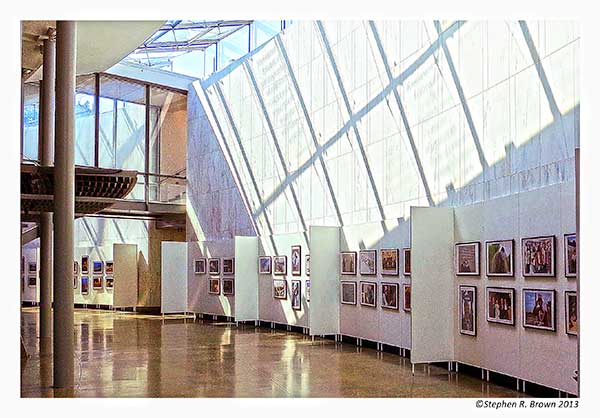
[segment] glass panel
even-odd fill
[[[75,165],[94,166],[95,141],[95,114],[94,91],[95,79],[94,75],[78,76],[76,80],[75,111]]]
[[[137,182],[132,191],[127,195],[125,199],[132,200],[139,200],[144,201],[145,199],[145,186],[144,175],[137,174]]]
[[[23,147],[22,155],[23,159],[38,160],[39,123],[39,92],[40,90],[39,83],[25,83],[23,89]]]

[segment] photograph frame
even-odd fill
[[[105,271],[105,275],[113,275],[114,273],[114,261],[110,260],[111,261],[105,261],[104,268]]]
[[[563,252],[564,262],[564,269],[565,277],[570,278],[577,278],[578,262],[578,241],[576,233],[571,233],[569,234],[564,234],[563,241],[564,248]],[[575,263],[574,270],[573,272],[570,263],[570,259],[573,257],[569,257],[569,238],[573,238],[575,243],[574,256],[574,261]]]
[[[104,262],[100,260],[97,260],[92,262],[92,271],[93,275],[100,275],[104,273]]]
[[[356,305],[357,303],[357,296],[356,298],[357,290],[357,283],[354,281],[341,281],[340,290],[340,298],[341,304],[352,305]],[[348,286],[352,287],[352,296],[353,294],[352,300],[348,301],[350,300],[345,299],[346,294],[344,292],[344,288],[346,287]]]
[[[305,281],[305,298],[306,302],[310,302],[310,291],[311,283],[310,279]]]
[[[79,282],[78,277],[79,279],[78,275],[73,275],[73,288],[74,290],[78,288],[79,283],[77,282]]]
[[[273,256],[273,275],[278,276],[286,276],[287,274],[287,256],[283,255],[284,256]],[[279,262],[280,264],[279,265],[283,265],[283,269],[278,269],[278,264]]]
[[[402,286],[403,306],[403,310],[406,312],[411,312],[412,310],[412,302],[411,298],[412,290],[412,285],[409,283],[404,283]],[[408,299],[407,297],[408,294]]]
[[[360,281],[360,297],[361,295],[360,305],[370,307],[377,308],[377,287],[378,287],[376,282],[366,281]],[[365,295],[367,294],[365,291],[366,288],[372,288],[372,294],[373,298],[372,303],[369,301],[365,301]]]
[[[381,282],[381,305],[382,309],[386,309],[390,310],[399,311],[400,307],[399,302],[399,297],[400,287],[399,283],[385,282]],[[395,292],[394,303],[390,304],[385,296],[385,287],[395,288]]]
[[[490,286],[486,288],[486,318],[487,322],[500,324],[505,325],[515,326],[516,309],[515,298],[515,288],[504,287]],[[509,320],[492,317],[490,315],[490,292],[502,293],[506,293],[510,294],[510,298],[512,311],[512,318]]]
[[[477,336],[477,287],[472,285],[458,285],[458,308],[459,316],[458,320],[459,328],[459,333],[463,335],[473,336]],[[471,313],[472,317],[472,330],[467,329],[463,326],[464,322],[463,319],[465,316],[463,290],[472,293],[470,308]]]
[[[377,264],[378,260],[377,255],[377,249],[370,249],[368,250],[360,250],[358,257],[358,267],[360,275],[368,276],[372,276],[377,275]],[[371,261],[372,267],[365,266],[368,268],[363,271],[363,260]]]
[[[79,265],[78,261],[74,261],[73,268],[73,274],[77,276],[79,273]]]
[[[554,278],[556,275],[556,235],[546,235],[548,236],[525,237],[521,239],[521,268],[523,277],[539,277]],[[527,241],[540,240],[542,239],[550,239],[552,246],[552,253],[550,262],[549,266],[551,270],[547,273],[536,273],[526,272],[526,266],[525,245]]]
[[[37,286],[37,276],[35,275],[28,275],[27,278],[28,278],[27,283],[27,287],[32,288],[36,288]]]
[[[273,279],[272,288],[272,295],[274,299],[285,300],[287,299],[287,281],[284,279]],[[277,287],[281,289],[281,292],[276,292]]]
[[[455,274],[457,276],[480,276],[480,265],[481,243],[478,241],[472,241],[470,242],[460,242],[455,244],[455,252],[454,256]],[[473,261],[474,263],[474,271],[472,272],[461,271],[463,264],[464,264],[461,260],[461,249],[475,247],[474,254],[475,256]]]
[[[37,262],[35,261],[31,262],[29,262],[27,263],[28,269],[27,267],[27,272],[29,275],[33,274],[37,274]]]
[[[84,295],[88,295],[89,293],[89,276],[85,275],[86,276],[81,276],[81,294]]]
[[[565,302],[565,331],[567,335],[578,336],[578,324],[579,326],[578,317],[578,298],[577,291],[568,290],[564,292]],[[570,320],[571,322],[570,315],[571,309],[570,302],[570,298],[575,298],[575,304],[574,309],[576,325],[575,324],[576,331],[570,331]]]
[[[207,270],[207,259],[204,257],[200,257],[202,258],[194,259],[194,274],[197,275],[201,275],[206,274]]]
[[[304,271],[306,274],[306,275],[310,277],[310,254],[306,254],[304,257]]]
[[[302,310],[302,289],[301,280],[291,280],[290,293],[290,298],[291,306],[293,310]],[[295,290],[298,290],[296,295]]]
[[[527,328],[541,330],[543,331],[556,332],[556,291],[553,289],[546,289],[526,288],[522,288],[522,324],[523,328]],[[528,312],[526,307],[527,299],[526,294],[529,293],[547,293],[552,295],[552,302],[551,325],[550,327],[530,324],[527,317]]]
[[[236,274],[235,273],[235,257],[223,257],[221,260],[221,270],[223,275],[228,275],[228,276]]]
[[[290,262],[291,276],[302,276],[302,254],[301,245],[291,245]]]
[[[100,290],[104,289],[104,283],[103,276],[99,275],[93,275],[92,278],[92,286],[93,290]]]
[[[410,247],[409,247],[402,248],[403,275],[406,276],[411,276],[412,265],[411,260],[411,249]]]
[[[222,292],[224,296],[233,296],[235,292],[235,287],[234,278],[230,277],[224,278],[226,277],[222,278]],[[230,289],[227,287],[231,286]]]
[[[208,274],[211,275],[219,275],[221,271],[221,269],[220,258],[214,257],[210,258],[208,258]]]
[[[112,290],[114,287],[114,276],[110,275],[111,276],[105,276],[105,289],[108,290]]]
[[[208,294],[215,295],[220,295],[221,293],[221,282],[220,278],[210,277],[209,277],[207,281],[208,283]]]
[[[400,250],[397,248],[385,248],[380,250],[381,266],[381,276],[399,276],[400,272],[399,268],[400,256]],[[390,259],[395,260],[395,266],[393,267],[387,266],[387,269],[385,265],[389,255],[392,258]]]
[[[357,252],[353,251],[341,251],[340,254],[340,275],[350,275],[355,276],[357,273]],[[349,257],[351,261],[351,265],[349,267],[345,261],[345,257]],[[350,268],[344,268],[345,266]]]
[[[81,258],[81,274],[89,274],[89,255],[83,255]]]
[[[272,274],[272,260],[271,256],[259,256],[258,259],[258,274],[261,275],[268,275]],[[268,269],[263,268],[263,267],[267,267],[268,265]],[[264,261],[266,264],[262,265]]]
[[[502,239],[500,240],[491,240],[485,241],[485,249],[486,271],[486,277],[514,277],[515,257],[515,239]],[[490,272],[490,266],[492,262],[490,259],[490,246],[497,244],[501,244],[503,243],[510,243],[511,252],[509,262],[510,271],[506,273]]]

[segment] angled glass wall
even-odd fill
[[[22,159],[27,160],[38,160],[39,123],[40,89],[39,83],[25,83],[23,86],[23,107],[22,111],[23,115],[22,126]]]

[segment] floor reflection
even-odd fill
[[[431,366],[418,366],[412,376],[410,361],[395,354],[382,353],[366,348],[358,350],[351,344],[340,344],[330,340],[313,339],[302,334],[245,326],[235,327],[230,324],[195,321],[176,316],[161,317],[124,312],[75,310],[76,385],[73,390],[52,389],[52,341],[37,338],[38,321],[37,308],[23,308],[21,313],[23,338],[30,357],[21,362],[21,396],[26,397],[508,397],[523,395],[516,391],[484,382],[477,378],[462,374],[448,374],[447,369]]]

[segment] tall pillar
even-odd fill
[[[42,166],[53,166],[54,134],[55,125],[54,121],[55,77],[55,29],[48,29],[48,39],[43,40],[43,69],[41,115],[40,122],[40,143],[38,147]],[[52,337],[52,293],[53,271],[53,237],[52,212],[42,212],[40,219],[40,307],[39,314],[40,338]]]
[[[74,182],[75,178],[74,155],[74,133],[75,117],[74,112],[75,90],[76,36],[76,21],[57,21],[56,60],[56,104],[54,190],[54,248],[55,252],[54,267],[53,367],[54,387],[65,388],[72,388],[74,384],[74,298],[72,285],[74,250]]]

